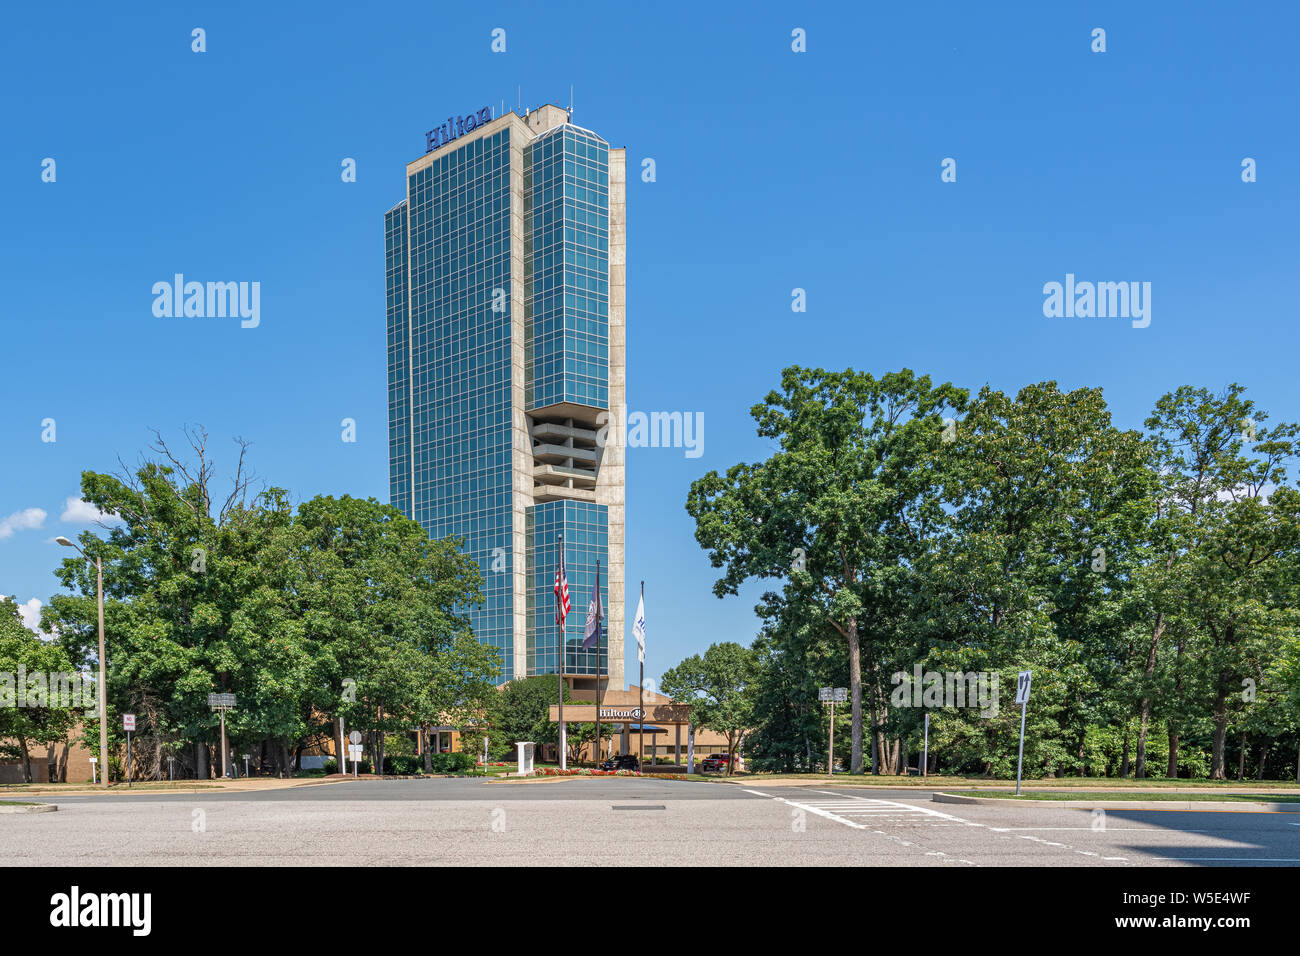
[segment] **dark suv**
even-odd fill
[[[637,757],[631,754],[621,754],[605,761],[602,765],[602,769],[606,771],[627,770],[635,771],[639,770],[639,765]]]

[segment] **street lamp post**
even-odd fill
[[[100,785],[105,788],[109,786],[108,773],[109,764],[108,755],[106,689],[106,657],[104,627],[104,606],[102,560],[96,555],[95,562],[97,577],[98,634],[98,713],[100,724],[100,753],[99,757]],[[75,548],[85,561],[90,560],[83,550],[66,537],[59,536],[54,540],[60,545]]]

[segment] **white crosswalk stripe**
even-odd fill
[[[819,799],[810,797],[799,800],[781,799],[789,805],[857,829],[874,829],[867,821],[912,822],[938,826],[971,826],[976,825],[956,817],[924,806],[875,798],[851,797],[838,794],[828,794],[833,799]]]
[[[851,828],[881,836],[904,847],[924,849],[923,845],[886,831],[879,827],[906,827],[931,829],[965,827],[985,829],[998,834],[1002,839],[1021,839],[1056,849],[1061,849],[1105,862],[1115,862],[1132,865],[1126,856],[1105,856],[1067,844],[1021,833],[1012,835],[1007,828],[990,827],[986,824],[968,820],[923,805],[875,798],[860,797],[825,791],[814,791],[817,797],[802,791],[799,801],[776,796],[771,798],[803,811],[831,820]],[[925,855],[939,857],[942,861],[977,866],[975,862],[932,849]],[[914,832],[907,832],[907,836],[920,839]]]
[[[882,826],[922,824],[926,826],[980,826],[942,812],[918,805],[873,798],[850,797],[839,794],[826,794],[835,799],[818,799],[810,797],[799,800],[775,798],[793,807],[856,829],[870,832],[905,847],[923,850],[927,856],[937,857],[941,862],[976,866],[973,861],[955,856],[939,850],[926,850],[923,846],[878,828]]]

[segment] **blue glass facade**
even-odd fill
[[[405,201],[385,214],[388,380],[388,406],[390,461],[390,503],[406,514],[411,515],[410,460],[410,381],[407,289],[408,283],[407,260],[407,205]]]
[[[555,619],[556,539],[563,534],[572,608],[566,632],[565,672],[576,676],[609,674],[609,648],[615,647],[618,678],[622,672],[622,463],[601,478],[593,453],[596,415],[610,404],[610,149],[598,136],[564,122],[564,113],[546,106],[528,116],[506,115],[408,165],[407,198],[385,215],[390,489],[391,503],[421,524],[432,537],[458,537],[483,572],[485,604],[466,611],[477,637],[502,651],[505,679],[558,672],[561,654]],[[580,644],[597,563],[601,566],[602,602],[618,623],[619,636],[587,651]],[[618,509],[616,611],[610,606],[610,504]],[[618,482],[616,495],[598,482]],[[620,178],[624,154],[616,150]]]
[[[602,139],[572,126],[562,126],[539,137],[524,150],[525,229],[525,260],[530,268],[526,288],[529,379],[526,402],[531,409],[565,402],[608,409],[609,329],[609,147]]]
[[[601,599],[603,608],[608,608],[608,510],[606,506],[587,502],[561,500],[536,505],[528,509],[526,543],[529,570],[527,608],[528,618],[527,665],[529,674],[556,673],[559,665],[559,634],[555,620],[554,573],[558,565],[559,534],[563,534],[566,571],[572,610],[565,623],[565,674],[592,675],[606,672],[608,640],[603,632],[598,647],[582,649],[582,642],[589,603],[598,561],[601,569]]]
[[[509,313],[491,309],[495,289],[510,293],[510,230],[509,135],[503,131],[448,151],[409,177],[411,461],[412,489],[409,513],[434,537],[462,536],[464,550],[484,569],[485,604],[469,614],[477,638],[502,650],[507,681],[514,676],[511,485],[511,381]]]

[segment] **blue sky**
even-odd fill
[[[320,493],[387,497],[382,213],[404,196],[403,165],[424,152],[424,132],[450,114],[515,103],[574,102],[574,120],[628,150],[628,408],[697,411],[706,416],[704,455],[688,460],[680,449],[628,450],[628,676],[636,678],[630,627],[637,581],[647,580],[650,677],[715,641],[753,639],[758,585],[721,602],[683,506],[689,483],[704,471],[766,456],[747,413],[791,363],[885,372],[905,366],[963,385],[1014,389],[1033,381],[1103,386],[1119,423],[1136,427],[1159,395],[1185,382],[1217,388],[1235,379],[1275,418],[1297,418],[1295,301],[1300,154],[1295,118],[1297,20],[1293,4],[1167,4],[1147,13],[1127,4],[902,5],[903,11],[846,4],[376,4],[159,3],[156,15],[80,2],[11,8],[0,36],[4,142],[0,165],[4,369],[0,382],[0,593],[47,601],[61,552],[49,539],[86,527],[66,506],[83,469],[111,471],[147,447],[151,425],[178,439],[182,424],[203,424],[228,467],[235,435],[251,440],[255,471],[301,500]],[[260,281],[262,323],[154,317],[151,286],[179,272],[196,279]],[[1042,286],[1068,274],[1095,281],[1150,281],[1152,321],[1044,318]],[[806,289],[807,313],[791,313],[791,289]],[[939,181],[943,158],[957,159],[957,182]],[[357,420],[357,443],[340,441],[342,418]],[[1258,182],[1241,182],[1242,158],[1257,161]],[[192,28],[206,30],[207,53],[191,52]],[[340,181],[343,158],[357,160],[357,182]],[[1106,53],[1090,51],[1095,27],[1106,29]],[[806,30],[807,53],[791,51],[793,29]],[[656,182],[638,178],[644,157],[655,159]],[[44,418],[56,419],[57,441],[41,441]],[[44,158],[56,160],[56,182],[41,182]],[[506,53],[489,48],[496,27],[506,30]]]

